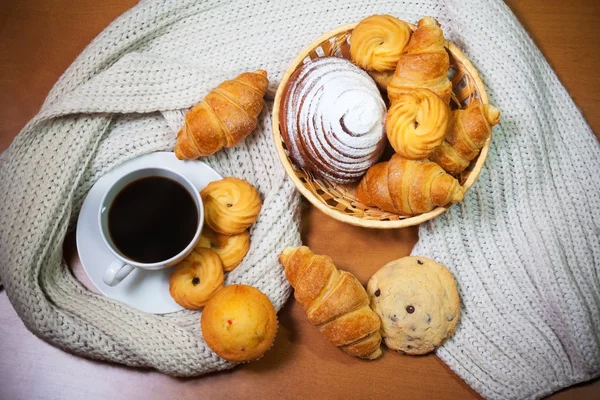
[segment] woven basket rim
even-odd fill
[[[429,212],[397,220],[374,220],[361,218],[347,214],[328,205],[307,188],[296,173],[291,161],[286,154],[281,136],[279,111],[284,91],[290,77],[303,63],[310,53],[322,43],[337,35],[353,30],[359,22],[355,22],[340,26],[325,33],[303,48],[289,65],[285,72],[277,89],[274,101],[272,124],[275,146],[280,160],[286,172],[296,187],[307,200],[318,209],[327,215],[339,221],[355,226],[380,229],[397,229],[417,225],[432,219],[444,213],[450,207],[438,207]],[[448,50],[457,62],[462,64],[463,70],[467,72],[475,84],[478,92],[480,101],[485,104],[489,103],[488,96],[478,72],[471,62],[454,43],[448,40]],[[477,160],[463,186],[466,193],[473,185],[479,176],[484,165],[489,151],[492,135],[489,136],[479,154]],[[409,24],[413,30],[417,27],[413,24]]]

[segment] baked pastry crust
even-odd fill
[[[385,147],[384,123],[386,111],[386,105],[376,85],[367,73],[346,59],[335,57],[320,57],[306,63],[293,73],[285,87],[283,99],[280,104],[281,134],[291,158],[296,165],[337,183],[347,183],[359,179],[380,157]]]
[[[387,91],[387,87],[393,78],[394,74],[394,70],[389,71],[381,71],[383,72],[375,71],[366,71],[369,75],[375,82],[380,91],[385,92]]]
[[[415,215],[430,211],[437,206],[441,206],[462,201],[464,194],[464,189],[455,178],[449,175],[438,164],[425,160],[408,160],[395,153],[389,161],[376,164],[369,170],[358,186],[356,194],[358,201],[369,206],[375,206],[383,210],[406,215]]]
[[[286,277],[295,290],[293,295],[306,312],[309,322],[313,325],[317,326],[324,336],[333,344],[351,355],[367,359],[377,359],[381,354],[379,329],[380,323],[378,317],[369,307],[369,302],[365,290],[358,280],[351,274],[345,271],[338,271],[330,257],[315,254],[306,246],[296,248],[288,247],[280,254],[280,260],[285,270]]]
[[[227,80],[209,92],[203,100],[188,111],[186,115],[184,124],[177,136],[177,141],[174,151],[178,159],[193,159],[203,156],[212,155],[223,147],[232,147],[249,135],[257,127],[257,118],[262,110],[264,102],[263,98],[266,92],[268,84],[267,73],[263,69],[255,72],[244,72],[232,80]]]
[[[466,109],[459,109],[452,112],[450,126],[447,136],[440,146],[435,149],[429,156],[430,160],[435,162],[443,168],[450,174],[455,175],[463,171],[478,154],[488,138],[492,135],[492,126],[499,124],[500,112],[496,107],[486,104],[478,104],[469,105]]]
[[[418,22],[417,28],[405,49],[405,53],[400,58],[397,64],[394,76],[386,89],[392,104],[398,96],[415,88],[425,88],[431,90],[448,103],[452,92],[452,85],[447,75],[450,64],[448,54],[445,48],[447,42],[437,21],[431,17],[425,17]]]

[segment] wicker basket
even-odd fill
[[[308,61],[322,56],[336,56],[350,59],[350,51],[349,38],[356,23],[339,27],[323,35],[301,51],[286,71],[276,93],[273,111],[273,131],[276,148],[286,172],[300,192],[315,206],[329,216],[343,222],[362,227],[384,229],[402,228],[419,224],[435,217],[446,211],[448,207],[438,207],[429,212],[414,216],[407,216],[388,212],[362,204],[356,200],[355,191],[358,182],[351,184],[341,185],[316,176],[309,171],[300,168],[294,164],[290,157],[280,133],[279,109],[288,80],[295,70]],[[472,64],[454,44],[449,42],[448,50],[450,57],[450,72],[453,88],[452,108],[464,107],[471,102],[488,103],[488,97],[478,73]],[[479,155],[458,178],[464,188],[468,190],[479,176],[488,154],[491,136],[486,142]]]

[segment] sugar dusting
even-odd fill
[[[297,164],[305,168],[317,169],[316,172],[339,182],[348,182],[360,177],[379,159],[385,144],[384,122],[386,113],[386,106],[373,80],[362,70],[347,60],[334,57],[322,57],[305,64],[295,80],[288,89],[289,103],[286,111],[286,129],[291,143],[287,143],[291,156]]]

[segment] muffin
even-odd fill
[[[278,325],[276,311],[267,296],[257,289],[246,285],[235,284],[226,287],[218,291],[207,303],[201,316],[201,327],[204,338],[207,344],[213,351],[226,360],[237,362],[244,362],[260,358],[273,344],[276,334]]]

